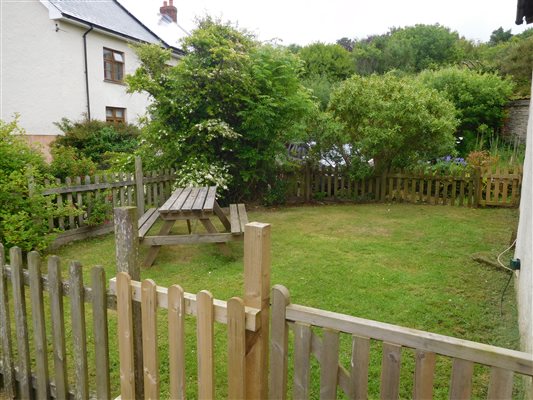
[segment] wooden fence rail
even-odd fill
[[[415,369],[412,395],[414,399],[433,399],[436,355],[452,359],[452,368],[449,395],[449,399],[470,399],[474,364],[486,365],[491,369],[488,391],[488,399],[512,399],[513,375],[518,374],[533,378],[533,358],[531,354],[449,337],[303,306],[291,304],[288,290],[282,286],[275,285],[272,292],[272,324],[270,396],[279,400],[287,398],[288,343],[289,329],[294,332],[294,341],[292,398],[310,399],[311,381],[311,359],[314,355],[318,361],[320,370],[320,397],[325,399],[336,398],[339,387],[349,399],[368,399],[368,382],[371,341],[381,341],[382,357],[380,393],[381,399],[398,399],[400,394],[400,370],[403,349],[407,348],[415,350]],[[339,361],[339,338],[342,333],[352,337],[350,369],[346,369]],[[317,328],[322,331],[322,336],[315,332]]]
[[[363,179],[352,179],[343,169],[323,166],[319,168],[311,168],[307,166],[294,174],[286,176],[288,184],[288,198],[293,201],[300,202],[315,200],[329,200],[338,201],[347,200],[357,202],[403,202],[475,207],[480,206],[511,207],[517,207],[520,200],[520,189],[522,178],[522,168],[517,166],[510,169],[477,169],[470,173],[464,172],[458,175],[445,175],[416,173],[401,171],[388,171],[382,175]]]

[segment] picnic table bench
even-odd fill
[[[146,268],[152,265],[162,245],[206,243],[217,243],[223,252],[227,252],[226,242],[237,240],[242,240],[244,233],[244,227],[248,220],[245,204],[231,204],[229,208],[229,219],[216,200],[216,186],[209,187],[197,187],[179,188],[174,191],[166,202],[160,208],[150,208],[139,220],[139,237],[143,243],[151,246],[143,264]],[[175,222],[180,220],[187,221],[188,234],[170,234]],[[163,219],[163,224],[156,236],[147,236],[148,232],[158,219]],[[206,233],[193,233],[191,221],[199,221],[205,229]],[[218,219],[226,230],[219,232],[213,222]]]

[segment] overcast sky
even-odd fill
[[[501,26],[505,29],[511,29],[515,35],[533,24],[517,26],[514,22],[516,15],[516,0],[351,0],[306,1],[302,0],[265,0],[261,1],[239,0],[173,0],[178,12],[178,23],[188,31],[193,30],[195,17],[207,14],[237,23],[239,27],[245,28],[257,34],[260,40],[280,39],[281,44],[287,45],[293,43],[303,45],[318,41],[332,43],[341,37],[362,38],[372,34],[383,34],[391,27],[402,27],[419,23],[430,24],[438,23],[448,27],[469,39],[479,41],[487,41],[492,31]],[[119,0],[141,20],[151,13],[158,11],[164,0]]]

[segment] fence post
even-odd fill
[[[246,398],[255,399],[268,399],[268,366],[270,287],[270,269],[271,265],[270,250],[271,241],[270,234],[270,224],[253,222],[245,225],[244,248],[244,302],[246,306],[257,308],[261,310],[261,326],[257,332],[246,332],[247,351],[246,356]]]
[[[305,198],[306,202],[309,202],[311,198],[311,174],[310,165],[306,163],[305,170]]]
[[[474,208],[475,208],[479,207],[480,201],[481,203],[482,193],[482,182],[481,171],[480,167],[476,167],[474,175],[474,183],[475,187],[474,188],[474,199],[473,204]]]
[[[140,216],[144,215],[145,211],[144,187],[143,177],[142,160],[140,156],[135,156],[135,173],[136,195],[136,200],[139,217]]]
[[[138,253],[139,247],[138,230],[137,207],[119,207],[114,209],[114,220],[117,274],[120,272],[127,272],[130,276],[132,280],[140,281],[140,263]],[[142,346],[142,324],[140,303],[134,301],[132,308],[134,347],[135,383],[135,395],[136,399],[144,399],[143,353]]]

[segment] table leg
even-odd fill
[[[215,201],[213,210],[220,220],[224,226],[227,232],[231,232],[231,225],[227,217],[222,210],[218,203],[218,202]]]
[[[192,232],[191,224],[191,220],[187,219],[186,222],[187,220],[188,233],[191,234]]]
[[[156,258],[161,247],[160,245],[151,246],[145,259],[143,265],[146,269],[147,268],[151,267]],[[168,220],[164,222],[163,227],[159,230],[159,235],[168,235],[170,232],[175,222],[174,220]]]
[[[209,234],[210,233],[218,233],[217,229],[215,227],[209,218],[203,218],[199,220],[203,225]],[[229,257],[230,255],[230,250],[227,244],[228,243],[216,243],[216,244],[222,253],[224,255]]]

